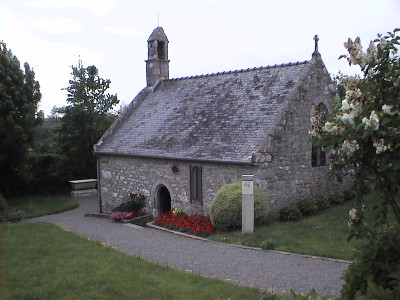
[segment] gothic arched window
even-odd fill
[[[311,159],[312,168],[313,167],[327,166],[327,162],[326,153],[321,149],[323,148],[319,147],[312,146]],[[319,113],[322,113],[323,120],[326,120],[328,115],[328,110],[326,106],[321,102],[318,106]]]

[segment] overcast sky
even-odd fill
[[[347,53],[342,44],[349,38],[360,36],[365,49],[378,33],[384,33],[400,26],[400,0],[335,0],[296,1],[282,0],[247,1],[235,0],[172,1],[84,0],[45,0],[39,1],[25,0],[0,0],[0,40],[4,41],[21,63],[28,62],[35,72],[43,95],[40,108],[48,115],[54,106],[66,105],[66,92],[61,89],[69,85],[68,81],[71,77],[71,65],[77,65],[80,56],[84,66],[96,65],[102,78],[111,80],[110,93],[117,93],[121,103],[128,104],[145,85],[145,60],[147,56],[147,40],[153,29],[159,25],[163,28],[169,40],[170,78],[203,74],[308,60],[314,49],[313,35],[319,35],[319,50],[330,74],[336,74],[340,71],[348,75],[358,71],[354,68],[349,68],[346,59],[338,60],[339,55]]]

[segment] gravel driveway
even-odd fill
[[[69,212],[32,219],[27,222],[47,222],[55,224],[88,238],[99,241],[126,253],[158,264],[193,273],[229,281],[241,285],[253,287],[278,293],[292,289],[298,292],[307,293],[313,288],[321,294],[338,296],[344,282],[341,278],[344,270],[348,267],[349,263],[344,261],[316,258],[304,256],[250,248],[246,248],[225,244],[194,239],[150,228],[144,228],[129,224],[122,224],[99,218],[84,217],[85,213],[97,213],[97,200],[93,198],[84,198],[78,200],[80,207]]]

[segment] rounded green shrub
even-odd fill
[[[329,199],[325,198],[327,197],[322,196],[318,198],[317,197],[316,204],[319,211],[320,209],[320,211],[324,210],[328,208],[330,204]]]
[[[341,204],[345,201],[343,192],[339,191],[335,192],[333,192],[325,196],[325,197],[329,202],[332,205],[336,205]]]
[[[300,211],[303,216],[309,216],[314,214],[318,211],[318,207],[317,202],[315,198],[304,198],[300,200],[296,203],[296,205]]]
[[[237,181],[230,184],[224,185],[217,193],[210,206],[210,219],[214,227],[221,229],[237,228],[241,226],[242,220],[242,216],[241,212],[242,208],[242,185],[241,181]],[[269,205],[265,195],[261,190],[255,187],[254,190],[255,207],[254,214],[254,218],[255,224],[261,224],[266,221],[269,210]]]
[[[299,220],[302,216],[302,214],[300,210],[296,205],[297,204],[292,204],[292,205],[285,207],[280,210],[280,220],[284,222],[296,221]]]

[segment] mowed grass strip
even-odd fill
[[[211,236],[210,239],[217,241],[257,247],[261,248],[268,243],[274,245],[274,249],[280,251],[326,257],[350,260],[354,259],[354,247],[358,246],[362,242],[353,240],[348,243],[349,229],[347,225],[349,210],[355,205],[354,201],[350,201],[339,206],[332,207],[314,216],[306,218],[296,222],[281,222],[275,221],[263,226],[256,227],[254,234],[243,234],[239,231],[232,231],[217,235]]]
[[[16,197],[7,199],[8,207],[8,214],[13,215],[20,215],[24,219],[32,218],[47,215],[59,213],[65,211],[71,210],[76,208],[80,205],[72,198],[65,196],[56,195],[50,196],[36,195],[38,196],[30,196]]]
[[[254,289],[238,286],[221,281],[163,267],[129,256],[97,242],[91,241],[47,223],[32,223],[0,224],[2,234],[2,248],[0,254],[3,273],[2,278],[2,299],[150,299],[270,299],[271,296]]]

